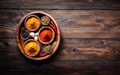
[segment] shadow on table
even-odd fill
[[[55,57],[57,57],[59,54],[62,48],[61,46],[63,42],[63,40],[61,38],[60,44],[57,51],[54,53],[56,54],[54,54],[49,58],[41,61],[37,61],[31,60],[25,57],[25,59],[26,59],[28,63],[36,65],[39,65],[48,64],[54,61]]]

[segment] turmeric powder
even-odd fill
[[[31,56],[36,56],[40,51],[40,47],[38,43],[34,41],[29,41],[31,42],[27,42],[24,47],[24,51],[26,55]]]
[[[26,28],[29,30],[34,30],[38,29],[39,25],[40,27],[40,22],[38,18],[34,16],[29,18],[28,18],[26,22]]]

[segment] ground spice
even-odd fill
[[[52,30],[48,29],[50,28],[46,28],[42,30],[41,31],[39,35],[40,40],[42,40],[44,42],[48,42],[52,39],[53,35]]]
[[[29,30],[35,30],[39,27],[40,23],[39,19],[36,17],[30,17],[26,22],[26,28]]]
[[[29,34],[28,31],[25,30],[21,32],[22,39],[23,38],[25,39],[28,38]]]
[[[40,47],[38,43],[34,41],[29,41],[31,42],[26,43],[24,47],[24,51],[26,55],[31,56],[35,56],[39,53],[40,49]]]

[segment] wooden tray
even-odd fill
[[[44,12],[40,11],[37,11],[29,13],[22,18],[19,23],[17,29],[17,34],[16,35],[18,46],[22,54],[26,57],[32,60],[39,60],[37,61],[47,59],[53,55],[57,50],[60,43],[60,32],[58,26],[58,25],[55,20],[52,16]],[[28,16],[31,16],[29,15],[34,15],[40,18],[40,20],[42,16],[46,16],[50,18],[50,22],[49,25],[46,25],[48,26],[54,30],[55,36],[52,42],[48,44],[45,44],[41,43],[39,39],[35,39],[35,38],[30,35],[30,33],[34,32],[34,33],[38,34],[37,33],[39,34],[39,30],[43,27],[45,27],[47,26],[45,25],[40,24],[40,26],[37,30],[33,31],[28,30],[25,26],[25,21]],[[34,40],[38,42],[40,47],[40,51],[36,56],[32,56],[26,55],[24,49],[25,51],[24,46],[25,42],[29,40],[29,39],[32,40]],[[47,53],[43,54],[43,56],[40,55],[42,51],[45,46],[47,46],[50,45],[51,52],[47,54],[45,54]],[[28,31],[29,36],[26,38],[22,38],[21,36],[22,30],[24,30]],[[52,26],[51,21],[55,26],[54,25],[55,28],[52,27],[51,24]],[[36,34],[37,38],[39,38],[39,35],[37,35]],[[56,31],[55,29],[56,27]]]

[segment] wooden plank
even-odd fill
[[[0,2],[0,7],[1,5],[0,9],[6,10],[7,9],[14,9],[16,10],[23,9],[21,10],[25,9],[23,10],[29,9],[27,10],[31,9],[33,10],[37,9],[42,10],[46,9],[48,10],[52,9],[56,10],[60,9],[64,10],[62,9],[67,9],[71,10],[76,9],[119,9],[120,5],[120,3],[119,5],[120,1],[118,0],[51,0],[53,1],[45,0],[36,1],[32,0],[31,1],[27,0],[19,0],[21,1],[12,0],[8,1],[10,0],[3,0],[1,1]]]
[[[119,40],[113,39],[88,39],[90,40],[86,39],[63,39],[61,42],[61,44],[59,48],[57,60],[60,60],[58,61],[63,60],[97,60],[112,59],[117,59],[115,58],[111,58],[111,57],[120,53],[119,48],[120,50],[120,40],[118,39]],[[22,55],[20,54],[19,53],[19,48],[18,50],[16,39],[0,39],[0,49],[1,55],[4,55],[4,53],[7,53],[7,55],[10,59],[11,57],[15,59],[18,58],[20,58],[18,57]],[[0,57],[2,59],[4,59],[4,57]]]
[[[103,26],[110,25],[110,26],[113,25],[119,24],[120,14],[119,15],[120,11],[118,10],[114,10],[116,11],[110,10],[41,10],[46,12],[48,13],[54,17],[58,23],[59,24],[63,26],[79,26],[83,25],[81,26],[90,25],[96,25],[100,26],[98,25],[105,27]],[[8,24],[12,25],[13,23],[13,25],[18,24],[18,23],[23,16],[30,12],[33,12],[33,10],[6,10],[1,10],[0,15],[1,16],[0,19],[1,24],[8,25]],[[38,10],[34,10],[35,11],[40,11]],[[12,20],[11,18],[12,16]]]
[[[23,73],[19,72],[14,72],[4,73],[1,74],[5,75],[10,75],[8,74],[17,75],[22,75],[20,74],[25,75],[46,75],[50,74],[55,75],[115,75],[113,74],[118,75],[120,74],[118,71],[107,71],[93,72],[76,72],[78,71],[72,72],[73,71],[69,72],[62,72],[64,71],[57,73],[59,72],[53,72],[47,73],[49,72],[39,73],[34,72],[36,73],[28,72],[30,73],[23,72],[25,73],[21,72]]]
[[[61,30],[61,34],[62,38],[120,38],[120,34],[119,36],[120,32],[120,31],[115,31],[117,30],[113,31],[102,31],[102,29],[97,31],[94,31],[96,29],[97,30],[97,26],[94,30],[93,28],[95,27],[91,27],[91,29],[89,29],[93,31],[88,31],[86,30],[87,31],[83,30],[85,31],[79,30],[82,28],[75,27],[77,28],[66,27],[66,29],[64,28],[59,29]],[[1,26],[0,34],[0,38],[14,38],[15,40],[16,36],[16,30],[11,28],[11,29],[6,28],[2,27]],[[85,30],[86,28],[87,28],[86,26]],[[74,33],[74,37],[73,35]]]
[[[77,49],[73,48],[62,48],[58,49],[61,50],[56,54],[58,55],[56,55],[48,61],[44,62],[40,63],[41,62],[33,62],[33,61],[30,63],[36,64],[34,63],[38,64],[38,66],[35,65],[30,64],[29,60],[28,60],[24,58],[23,57],[19,52],[17,48],[11,47],[9,46],[5,48],[1,48],[0,50],[4,49],[3,50],[5,51],[1,51],[0,59],[1,61],[0,65],[7,66],[4,68],[11,67],[11,69],[9,70],[17,71],[15,70],[20,71],[18,70],[22,71],[29,70],[27,71],[32,70],[34,68],[37,70],[37,72],[38,71],[42,69],[43,68],[49,68],[54,69],[55,67],[56,65],[59,68],[73,69],[73,68],[77,70],[79,70],[85,68],[83,71],[85,70],[89,70],[91,66],[95,66],[96,67],[92,67],[92,70],[97,68],[98,66],[98,69],[100,65],[105,69],[104,67],[109,68],[108,66],[114,67],[115,66],[120,66],[119,63],[120,63],[119,59],[119,50],[113,49],[110,50],[109,48],[75,48]],[[38,68],[39,66],[39,69],[38,70],[36,69]],[[50,68],[53,66],[54,68]],[[71,64],[75,63],[74,64],[74,65]],[[40,65],[40,64],[44,64],[42,65]],[[43,65],[45,64],[46,63],[46,65]],[[10,65],[13,64],[15,65]],[[118,52],[116,52],[117,50]],[[4,54],[4,58],[3,56]],[[48,62],[48,65],[47,63]],[[31,69],[30,68],[31,66]],[[23,68],[25,69],[22,69]]]
[[[113,68],[118,67],[117,70],[120,70],[120,68],[119,53],[113,53],[113,55],[109,49],[97,48],[80,48],[75,51],[68,49],[67,50],[65,49],[61,50],[61,52],[58,52],[57,55],[56,55],[48,60],[43,62],[36,62],[28,60],[24,58],[23,57],[17,50],[18,49],[8,47],[3,49],[5,50],[5,52],[1,52],[0,59],[1,61],[0,66],[3,68],[2,71],[19,72],[50,72],[54,72],[54,71],[58,72],[73,71],[81,72],[98,71],[103,71],[107,70],[112,71],[116,70]],[[100,53],[100,55],[98,54],[96,53]],[[1,56],[5,55],[4,56],[4,57]],[[80,51],[81,51],[83,52],[79,52]],[[13,64],[15,65],[10,65]],[[79,55],[79,59],[78,57]],[[82,54],[83,53],[83,56]]]
[[[120,1],[118,0],[55,0],[51,1],[45,0],[36,1],[22,0],[16,2],[15,0],[1,0],[0,3],[0,17],[0,68],[1,66],[0,72],[1,72],[6,75],[8,72],[8,75],[10,74],[15,75],[21,74],[34,75],[45,75],[49,74],[54,75],[104,75],[119,75],[120,67],[120,59],[119,61],[120,55],[120,13],[119,9],[120,5]],[[49,13],[55,18],[59,25],[61,31],[62,37],[60,46],[57,53],[54,56],[47,60],[39,62],[37,62],[31,61],[23,57],[17,46],[16,39],[16,28],[18,23],[23,16],[28,13],[37,10],[42,10]],[[88,9],[92,9],[93,10],[88,10]],[[107,9],[108,10],[103,10],[103,9]]]
[[[74,48],[72,49],[77,48],[108,48],[106,47],[111,48],[116,48],[117,49],[118,48],[119,50],[120,46],[120,39],[77,39],[73,38],[75,39],[61,39],[61,48]],[[17,48],[17,43],[16,39],[0,39],[0,48],[7,48],[9,46],[13,48]],[[0,50],[3,51],[5,50]]]
[[[119,28],[120,20],[120,11],[104,10],[74,10],[61,10],[63,11],[57,10],[53,10],[49,11],[45,11],[54,16],[56,20],[57,21],[60,28],[62,34],[62,38],[120,38],[120,32]],[[13,10],[7,11],[9,10],[4,10],[0,12],[1,15],[0,20],[1,21],[0,28],[1,28],[0,33],[0,38],[15,38],[16,30],[17,25],[20,20],[26,13],[30,12],[31,11],[26,11],[22,10],[18,11]],[[6,34],[3,36],[1,35]],[[72,35],[73,33],[74,35],[74,36]],[[71,14],[73,15],[68,15]],[[10,18],[13,17],[12,19]]]
[[[104,71],[108,70],[106,71],[113,71],[113,72],[115,71],[115,67],[117,67],[116,71],[119,71],[120,70],[119,66],[120,68],[120,62],[116,62],[105,60],[107,61],[53,61],[53,63],[50,62],[49,65],[47,62],[46,66],[44,62],[42,65],[39,61],[39,64],[31,63],[30,63],[27,61],[23,61],[25,63],[17,63],[18,62],[22,61],[22,60],[17,61],[19,60],[14,61],[16,60],[14,59],[15,60],[11,59],[10,63],[8,63],[7,61],[3,61],[7,63],[2,64],[0,63],[2,66],[3,64],[3,67],[6,65],[10,66],[9,67],[8,71],[6,68],[6,72],[39,72],[43,73],[46,72],[48,73],[53,72],[51,73],[56,72],[71,72],[69,71],[74,72],[93,72]],[[3,71],[5,72],[5,70],[0,70]],[[11,65],[11,64],[15,64],[15,65]],[[14,62],[17,62],[15,63]]]
[[[62,72],[64,71],[57,73],[59,72],[49,72],[51,73],[47,72],[41,73],[35,73],[37,72],[33,73],[29,72],[30,73],[23,73],[17,72],[13,73],[15,72],[4,73],[4,75],[10,75],[8,74],[17,75],[19,74],[20,75],[20,74],[25,75],[46,75],[50,74],[55,75],[96,75],[100,73],[94,72]],[[106,73],[106,72],[105,71],[105,73]]]
[[[72,26],[73,25],[75,26],[84,25],[82,26],[87,25],[99,25],[101,26],[112,25],[116,23],[119,23],[120,13],[119,15],[120,11],[118,10],[119,11],[105,10],[61,10],[63,11],[59,10],[50,10],[52,11],[48,10],[50,11],[44,11],[52,15],[60,25],[64,26],[68,26],[68,25]],[[24,15],[30,12],[32,12],[32,10],[30,11],[20,10],[22,11],[18,10],[16,11],[14,10],[4,10],[0,12],[0,20],[2,24],[10,23],[17,24]],[[9,18],[14,17],[11,19]]]

